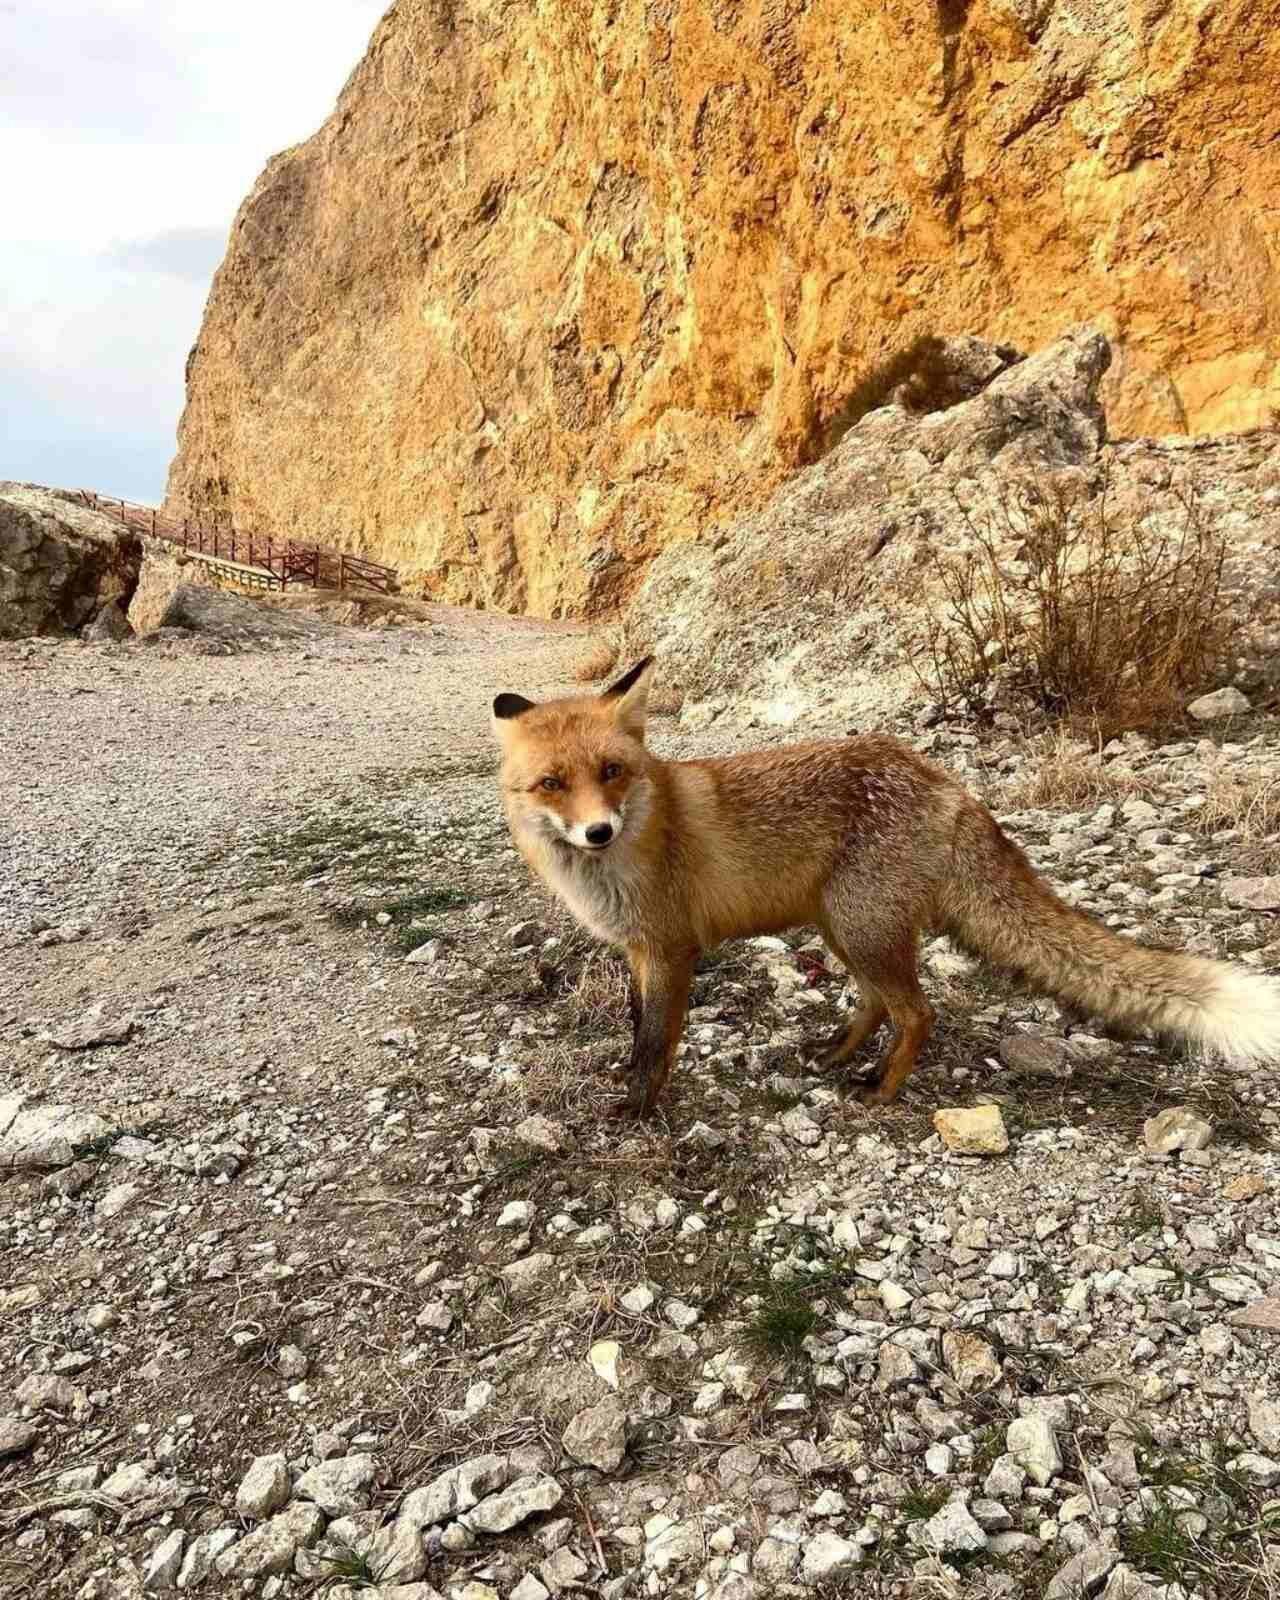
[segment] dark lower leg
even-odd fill
[[[658,957],[646,951],[631,953],[632,968],[640,994],[639,1016],[636,1022],[629,1071],[629,1086],[625,1109],[636,1116],[651,1115],[669,1079],[686,1017],[693,962],[692,957]]]
[[[824,1041],[817,1058],[818,1064],[825,1068],[837,1066],[851,1059],[877,1032],[888,1016],[887,1009],[874,991],[864,990],[861,1004],[846,1027]]]

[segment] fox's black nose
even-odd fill
[[[607,822],[599,822],[589,825],[585,830],[586,839],[591,845],[600,846],[608,843],[613,838],[613,826]]]

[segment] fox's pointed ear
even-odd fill
[[[648,656],[635,665],[604,692],[601,698],[611,706],[616,720],[623,729],[637,739],[643,739],[645,726],[653,656]]]
[[[535,703],[515,693],[501,693],[492,702],[492,724],[496,735],[501,742],[514,720],[533,708]]]

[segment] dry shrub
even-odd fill
[[[1212,776],[1207,787],[1205,805],[1195,814],[1193,824],[1202,834],[1211,835],[1230,829],[1236,831],[1243,849],[1236,854],[1233,866],[1240,871],[1267,874],[1280,870],[1280,779],[1259,773],[1240,775],[1221,770]]]
[[[1257,772],[1244,776],[1221,770],[1213,774],[1207,787],[1205,804],[1197,814],[1196,823],[1201,832],[1210,833],[1228,829],[1236,829],[1247,842],[1257,842],[1280,831],[1280,778]]]
[[[585,1102],[599,1099],[600,1087],[598,1077],[584,1051],[580,1047],[546,1044],[532,1059],[519,1084],[526,1112],[560,1116],[579,1110]]]
[[[1004,693],[1055,717],[1092,727],[1103,735],[1153,725],[1177,713],[1188,692],[1205,684],[1225,652],[1228,624],[1221,601],[1226,542],[1208,523],[1191,491],[1177,491],[1170,503],[1131,517],[1117,508],[1106,486],[1085,506],[1074,506],[1060,485],[1026,480],[1004,490],[988,511],[960,510],[970,537],[964,548],[943,553],[935,569],[944,604],[930,615],[912,653],[921,684],[948,710],[986,716]]]
[[[601,681],[615,670],[619,654],[616,642],[602,636],[593,636],[571,669],[573,680],[578,683],[595,683]]]
[[[1001,806],[1014,810],[1037,808],[1074,810],[1150,796],[1152,783],[1121,764],[1104,762],[1099,751],[1061,731],[1045,741],[1042,755],[1033,748],[1027,751],[1035,766],[1000,789],[998,797]]]

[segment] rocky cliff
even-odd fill
[[[789,725],[811,719],[876,728],[921,705],[936,677],[920,647],[939,618],[948,631],[957,621],[957,577],[970,557],[1000,576],[1000,606],[1011,615],[1024,609],[1023,577],[1048,558],[1067,566],[1088,558],[1116,584],[1142,548],[1150,581],[1182,564],[1189,606],[1216,583],[1214,557],[1192,576],[1191,555],[1200,536],[1225,557],[1215,603],[1232,621],[1229,643],[1213,682],[1186,685],[1206,690],[1229,678],[1274,696],[1280,675],[1280,431],[1107,443],[1100,397],[1112,354],[1099,331],[1083,326],[1024,360],[969,340],[946,345],[943,366],[976,390],[967,400],[923,415],[897,402],[866,414],[822,460],[792,475],[766,503],[705,540],[676,542],[652,562],[629,609],[623,643],[629,657],[657,653],[665,692],[681,697],[686,724],[703,727],[724,715],[758,725]],[[1047,537],[1056,528],[1113,532],[1054,544]],[[979,579],[977,608],[992,624],[990,644],[1002,643]],[[1004,549],[993,569],[978,552]],[[1139,685],[1153,669],[1145,654],[1137,673]],[[1073,591],[1068,581],[1053,591],[1063,603]],[[1118,531],[1149,529],[1132,544]]]
[[[103,614],[127,603],[137,584],[142,552],[140,539],[110,518],[79,503],[72,494],[23,483],[0,480],[0,640],[79,632]]]
[[[655,552],[763,499],[786,472],[816,459],[915,366],[921,338],[965,332],[1034,349],[1080,320],[1096,317],[1115,347],[1104,395],[1113,434],[1205,432],[1265,423],[1279,406],[1280,0],[829,0],[399,1],[386,15],[324,128],[271,162],[239,213],[188,370],[188,400],[168,492],[174,508],[227,509],[244,523],[320,536],[401,564],[412,587],[446,598],[547,614],[604,611],[629,594]]]

